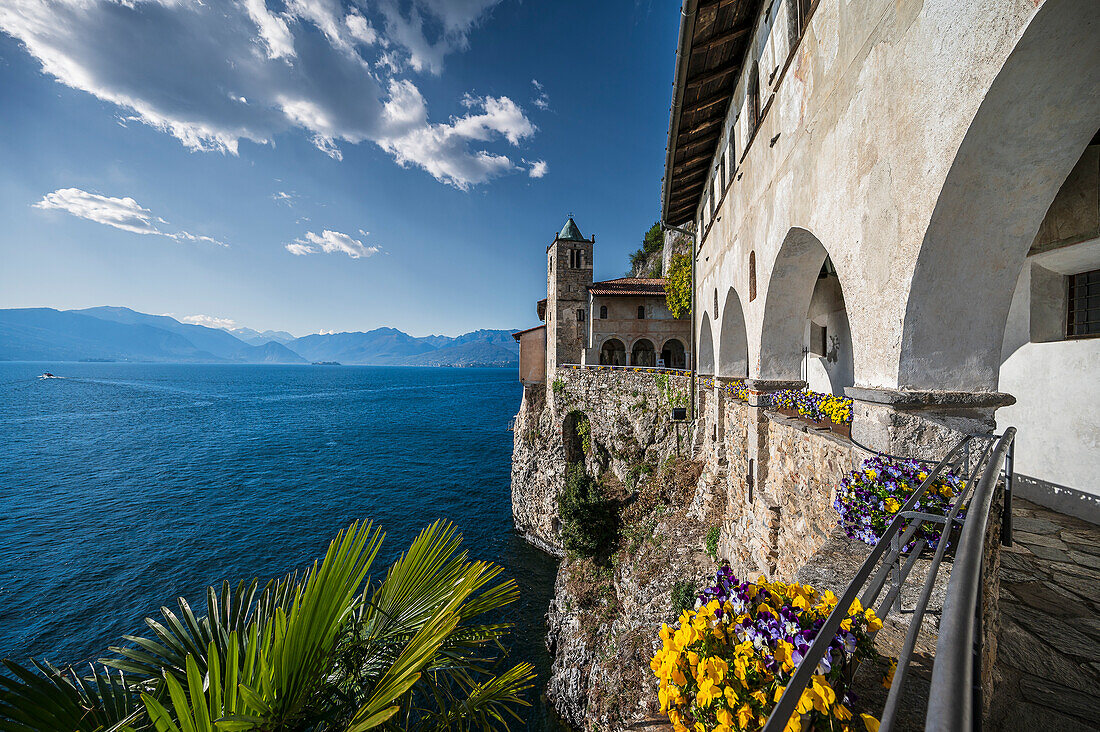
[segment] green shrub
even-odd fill
[[[676,254],[672,257],[666,279],[666,305],[675,318],[682,318],[688,316],[691,310],[691,260],[688,254]]]
[[[590,454],[591,450],[591,432],[590,423],[586,416],[579,420],[576,427],[576,434],[581,438],[583,451],[586,456]]]
[[[607,559],[618,540],[617,512],[614,503],[605,498],[597,481],[588,475],[583,464],[578,463],[570,466],[563,490],[558,499],[558,510],[561,522],[561,536],[564,547],[570,552],[581,557]]]
[[[556,395],[560,395],[564,391],[565,387],[564,381],[560,378],[556,378],[552,383],[552,390]]]
[[[685,610],[693,609],[694,607],[698,592],[694,582],[687,580],[679,580],[674,586],[671,594],[672,606],[677,617]]]
[[[720,530],[718,526],[712,526],[707,532],[705,539],[705,547],[707,553],[712,559],[717,560],[717,553]]]

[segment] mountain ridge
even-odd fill
[[[433,366],[515,366],[518,362],[518,346],[511,337],[511,330],[479,330],[453,337],[437,335],[415,337],[389,326],[373,330],[309,335],[297,338],[284,331],[259,332],[248,328],[223,329],[182,322],[168,315],[151,315],[115,305],[71,310],[32,308],[0,309],[0,360],[76,360],[203,363],[264,363],[297,364],[334,361],[350,365]]]

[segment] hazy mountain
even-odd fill
[[[446,336],[430,336],[416,338],[392,328],[380,328],[373,331],[304,336],[289,343],[288,347],[313,361],[337,361],[343,364],[468,366],[514,365],[518,363],[518,346],[511,337],[511,331],[480,330],[454,338]]]
[[[193,362],[223,360],[208,352],[201,350],[185,337],[164,329],[142,324],[116,322],[70,311],[64,312],[46,308],[0,310],[0,360],[63,360],[98,359]]]
[[[295,339],[295,336],[285,331],[281,331],[267,330],[263,332],[259,332],[253,329],[245,327],[228,329],[228,332],[237,338],[251,345],[258,346],[271,342],[275,342],[285,344]]]
[[[236,330],[247,341],[231,332],[199,325],[182,323],[169,316],[144,314],[124,307],[98,307],[64,312],[48,308],[0,310],[0,360],[99,360],[206,363],[278,363],[291,364],[324,361],[368,365],[463,366],[515,366],[518,361],[518,347],[508,330],[481,330],[454,337],[436,335],[418,338],[392,328],[379,328],[371,331],[316,335],[295,338],[283,331]]]
[[[435,346],[425,340],[416,338],[392,328],[380,328],[367,332],[353,332],[311,335],[295,339],[287,346],[311,361],[336,361],[345,364],[403,365],[409,357],[436,350]]]
[[[308,363],[305,359],[281,343],[275,341],[271,341],[261,345],[249,347],[254,350],[249,351],[249,363],[278,363],[287,364]]]
[[[447,345],[430,352],[411,357],[405,361],[408,365],[431,366],[514,366],[518,364],[518,358],[515,352],[489,342],[465,342]]]
[[[224,330],[193,324],[182,323],[169,316],[144,314],[124,307],[96,307],[72,312],[121,323],[152,326],[184,337],[198,349],[214,355],[218,360],[246,363],[300,363],[304,361],[299,355],[285,348],[271,349],[247,343]]]

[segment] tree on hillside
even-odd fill
[[[650,276],[657,277],[661,276],[662,262],[659,255],[662,250],[664,238],[662,229],[659,223],[655,222],[644,234],[641,247],[630,255],[631,272],[633,276]]]

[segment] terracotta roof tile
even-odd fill
[[[611,280],[593,283],[588,289],[591,294],[601,296],[665,296],[665,278],[643,278],[625,277]]]

